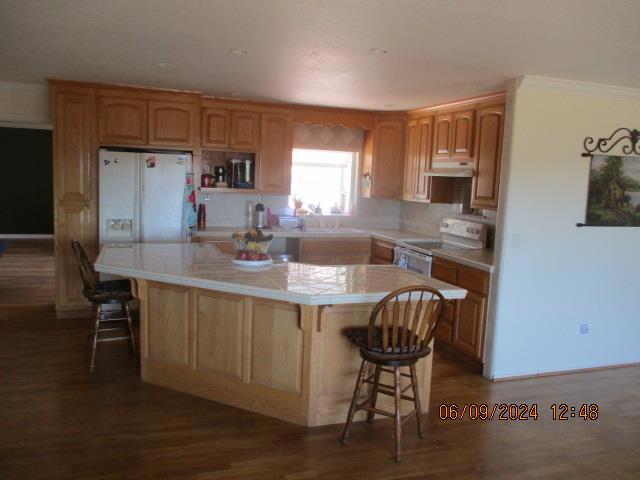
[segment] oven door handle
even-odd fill
[[[410,250],[405,248],[400,247],[396,252],[401,253],[409,257],[417,258],[419,259],[423,259],[427,261],[431,261],[431,256],[429,255],[416,252]]]

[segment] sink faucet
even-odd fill
[[[304,217],[298,217],[299,225],[300,230],[304,232],[305,230],[306,232],[306,222]]]

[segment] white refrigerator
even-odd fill
[[[191,169],[191,155],[186,153],[162,153],[121,151],[101,149],[99,153],[99,237],[101,245],[106,242],[176,242],[186,239],[186,230],[184,216],[186,172]]]

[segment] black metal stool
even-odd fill
[[[368,327],[352,328],[345,331],[348,340],[359,348],[362,361],[348,415],[341,439],[341,444],[346,442],[354,415],[359,410],[367,410],[367,421],[372,422],[375,414],[393,417],[395,421],[395,460],[401,461],[401,428],[403,423],[413,415],[416,417],[418,434],[422,439],[421,416],[421,406],[415,365],[419,359],[428,356],[431,352],[429,345],[434,336],[436,328],[444,316],[445,298],[436,290],[428,287],[416,286],[403,288],[390,293],[377,304],[371,314]],[[376,407],[378,393],[395,397],[395,412],[389,412]],[[414,409],[402,419],[400,410],[401,400],[413,401]],[[357,401],[364,383],[372,385],[371,394],[362,402]],[[393,373],[394,377],[394,386],[380,383],[381,372]],[[373,374],[366,376],[368,362],[376,366]],[[401,377],[409,378],[410,382],[405,388],[401,388]],[[401,367],[409,367],[409,374],[400,372]],[[413,396],[404,394],[411,387]],[[415,305],[411,300],[412,293],[418,294],[414,297]]]
[[[74,239],[72,246],[78,264],[83,286],[82,294],[94,306],[94,323],[90,338],[90,351],[89,372],[94,372],[95,359],[98,343],[103,342],[125,340],[129,342],[131,352],[137,359],[137,351],[132,323],[131,310],[129,304],[134,298],[131,292],[131,285],[129,280],[98,281],[98,276],[80,243]],[[124,331],[126,335],[112,336],[100,336],[103,332]],[[102,309],[107,305],[114,305],[120,308],[112,309]]]

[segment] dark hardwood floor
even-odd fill
[[[426,439],[417,438],[414,422],[407,423],[403,435],[404,462],[394,463],[390,420],[354,424],[348,445],[339,445],[340,425],[309,429],[140,382],[125,344],[100,345],[95,375],[88,375],[84,356],[89,320],[56,320],[51,300],[42,292],[52,292],[52,251],[50,247],[11,243],[0,261],[0,351],[0,479],[356,479],[568,479],[640,479],[640,368],[634,367],[499,383],[490,383],[445,354],[435,354],[431,411],[425,421]],[[501,421],[439,420],[439,403],[481,403],[538,403],[539,421]],[[598,403],[599,419],[586,421],[578,418],[553,422],[549,405],[553,403]],[[37,272],[28,273],[31,265]]]

